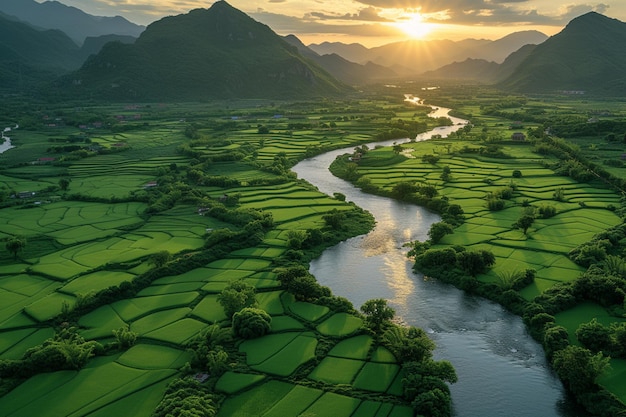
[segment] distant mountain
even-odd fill
[[[58,29],[64,32],[80,46],[87,37],[95,37],[113,34],[137,37],[146,27],[132,23],[120,16],[112,17],[100,17],[90,15],[74,7],[67,6],[57,1],[47,1],[40,3],[34,0],[0,0],[0,12],[13,16],[32,25],[47,29]]]
[[[514,72],[499,85],[503,88],[521,92],[553,92],[561,90],[583,91],[592,94],[626,95],[626,57],[624,46],[626,42],[626,23],[602,15],[594,12],[590,12],[571,21],[562,31],[535,48],[517,67]]]
[[[469,59],[480,59],[501,63],[506,57],[526,44],[537,44],[546,40],[547,36],[541,32],[533,31],[522,31],[513,33],[495,41],[487,40],[467,39],[459,41],[441,40],[426,41],[416,40],[397,42],[369,49],[357,44],[326,43],[308,45],[314,52],[327,54],[336,53],[349,60],[358,63],[365,63],[370,61],[383,66],[391,68],[402,75],[409,76],[433,70],[454,62],[461,62]]]
[[[105,44],[109,42],[120,42],[126,44],[133,44],[136,40],[136,38],[132,36],[118,35],[110,34],[112,35],[106,35],[95,37],[87,37],[85,41],[80,49],[80,55],[83,62],[91,55],[98,54]]]
[[[369,49],[359,43],[346,44],[339,42],[324,42],[320,44],[312,44],[307,46],[320,55],[325,55],[336,54],[351,62],[363,64],[371,60],[371,55]]]
[[[29,88],[54,78],[70,70],[78,69],[82,62],[79,56],[79,48],[69,37],[59,30],[37,30],[30,26],[0,13],[0,74],[0,89],[5,92],[23,91],[24,88]]]
[[[149,25],[134,44],[109,43],[96,55],[88,59],[80,70],[64,78],[63,89],[67,92],[114,99],[167,99],[198,100],[214,98],[298,98],[339,94],[349,91],[348,87],[335,79],[316,64],[302,56],[295,47],[290,45],[268,27],[256,21],[223,1],[217,1],[208,9],[197,9],[183,15],[167,17]]]
[[[444,66],[436,70],[430,71],[420,74],[420,78],[436,79],[471,80],[490,83],[496,76],[501,66],[493,61],[489,61],[482,59],[475,59],[469,58],[462,62],[455,62]]]
[[[305,57],[315,62],[337,79],[349,85],[362,85],[378,81],[382,79],[390,80],[397,77],[397,74],[391,69],[369,62],[363,65],[352,62],[342,57],[335,53],[321,55],[304,45],[295,35],[289,35],[284,38],[287,42],[297,47],[299,52]]]

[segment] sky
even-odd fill
[[[626,0],[605,0],[600,2],[592,0],[227,0],[230,5],[244,12],[254,19],[267,25],[280,35],[295,34],[304,44],[327,42],[360,43],[369,48],[407,39],[422,39],[427,40],[444,39],[457,40],[470,38],[481,39],[497,39],[514,32],[528,30],[538,30],[550,36],[559,32],[570,20],[587,12],[594,11],[626,22]],[[60,0],[63,4],[76,7],[90,14],[98,16],[111,16],[120,15],[137,24],[146,25],[163,17],[184,13],[196,8],[209,8],[214,0]]]

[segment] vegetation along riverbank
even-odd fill
[[[373,149],[362,148],[337,160],[332,168],[334,173],[355,183],[362,190],[420,204],[441,214],[442,220],[431,227],[426,242],[412,242],[410,254],[415,260],[415,268],[431,277],[449,282],[467,291],[495,300],[524,319],[532,335],[543,344],[547,357],[565,385],[588,410],[595,414],[608,416],[623,412],[626,393],[622,383],[626,369],[624,342],[626,327],[624,296],[626,285],[624,270],[624,179],[622,162],[624,107],[606,102],[581,101],[560,97],[537,99],[506,96],[486,90],[476,93],[472,100],[456,100],[446,90],[426,92],[428,99],[454,107],[456,114],[470,119],[471,124],[446,138]],[[458,97],[466,94],[457,90]]]
[[[340,102],[280,103],[245,101],[224,104],[55,106],[42,103],[27,109],[9,101],[10,121],[19,120],[20,128],[11,133],[16,148],[2,155],[2,228],[5,250],[1,255],[2,321],[2,394],[0,406],[9,416],[49,409],[55,415],[109,415],[132,410],[134,415],[165,415],[194,407],[209,415],[278,415],[297,404],[301,411],[348,416],[377,409],[394,416],[451,412],[448,383],[457,378],[449,362],[432,360],[433,344],[422,330],[393,325],[393,311],[380,299],[358,308],[319,285],[307,271],[308,260],[345,238],[367,232],[374,225],[370,216],[338,195],[331,199],[295,177],[289,169],[296,160],[328,149],[360,144],[373,138],[411,137],[434,126],[426,108],[407,106],[398,95],[393,101],[363,97]]]

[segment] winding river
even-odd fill
[[[451,361],[460,380],[451,387],[455,415],[461,417],[570,417],[586,415],[575,407],[565,394],[562,384],[548,366],[541,346],[529,336],[521,319],[509,313],[497,304],[481,298],[468,295],[454,287],[414,273],[403,244],[412,240],[425,240],[431,224],[440,220],[439,216],[420,207],[364,193],[347,182],[332,175],[327,168],[337,156],[353,152],[353,147],[333,151],[302,161],[293,168],[299,178],[305,179],[326,194],[342,193],[351,201],[373,214],[377,222],[375,229],[368,234],[350,239],[325,251],[322,256],[312,262],[310,269],[320,283],[332,289],[333,293],[347,298],[358,308],[367,300],[381,297],[387,299],[399,318],[407,324],[425,329],[436,343],[435,358]],[[437,128],[418,136],[415,140],[426,140],[436,133],[444,137],[463,126],[467,121],[452,117],[453,126]],[[405,142],[409,139],[370,143],[368,147]],[[449,109],[439,108],[432,113],[432,117],[447,116]]]

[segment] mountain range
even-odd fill
[[[273,98],[303,98],[346,94],[353,86],[402,80],[462,79],[489,84],[512,91],[538,93],[569,90],[601,95],[623,95],[626,91],[626,77],[622,76],[625,65],[626,24],[594,12],[588,13],[573,20],[558,34],[550,37],[535,31],[516,32],[495,41],[471,39],[460,41],[406,41],[370,48],[357,44],[326,43],[306,46],[294,35],[282,37],[222,0],[216,2],[208,9],[197,9],[182,15],[166,17],[144,28],[120,18],[99,18],[53,1],[38,3],[33,0],[0,0],[0,89],[4,92],[31,91],[46,83],[46,91],[53,91],[55,86],[66,95],[97,97],[112,99],[177,100],[238,97]],[[92,32],[69,36],[61,29],[70,16],[76,17],[75,29],[84,26],[80,21],[92,22]],[[44,28],[37,23],[43,7],[48,7],[50,18]],[[64,17],[52,18],[58,12]]]
[[[461,61],[469,58],[474,59],[483,59],[501,64],[511,53],[528,44],[540,44],[548,38],[545,34],[537,31],[522,31],[510,34],[497,40],[475,39],[467,39],[459,41],[443,40],[414,40],[397,42],[373,48],[367,48],[359,44],[326,43],[309,45],[310,49],[320,54],[330,54],[335,53],[350,61],[363,64],[370,62],[393,69],[397,74],[414,76],[416,72],[421,73],[433,70],[455,61]]]
[[[96,37],[114,34],[137,38],[146,27],[130,22],[121,16],[111,17],[94,16],[84,12],[78,8],[67,6],[57,1],[47,1],[40,3],[34,0],[0,0],[0,11],[6,15],[14,17],[39,29],[57,29],[62,31],[80,47],[87,37]]]
[[[149,25],[134,44],[107,43],[97,55],[90,57],[78,71],[64,78],[64,90],[77,94],[94,95],[115,99],[188,99],[197,100],[215,98],[297,98],[345,94],[350,89],[312,61],[306,59],[291,45],[265,25],[258,22],[223,1],[217,1],[208,9],[195,9],[186,14],[164,18]]]

